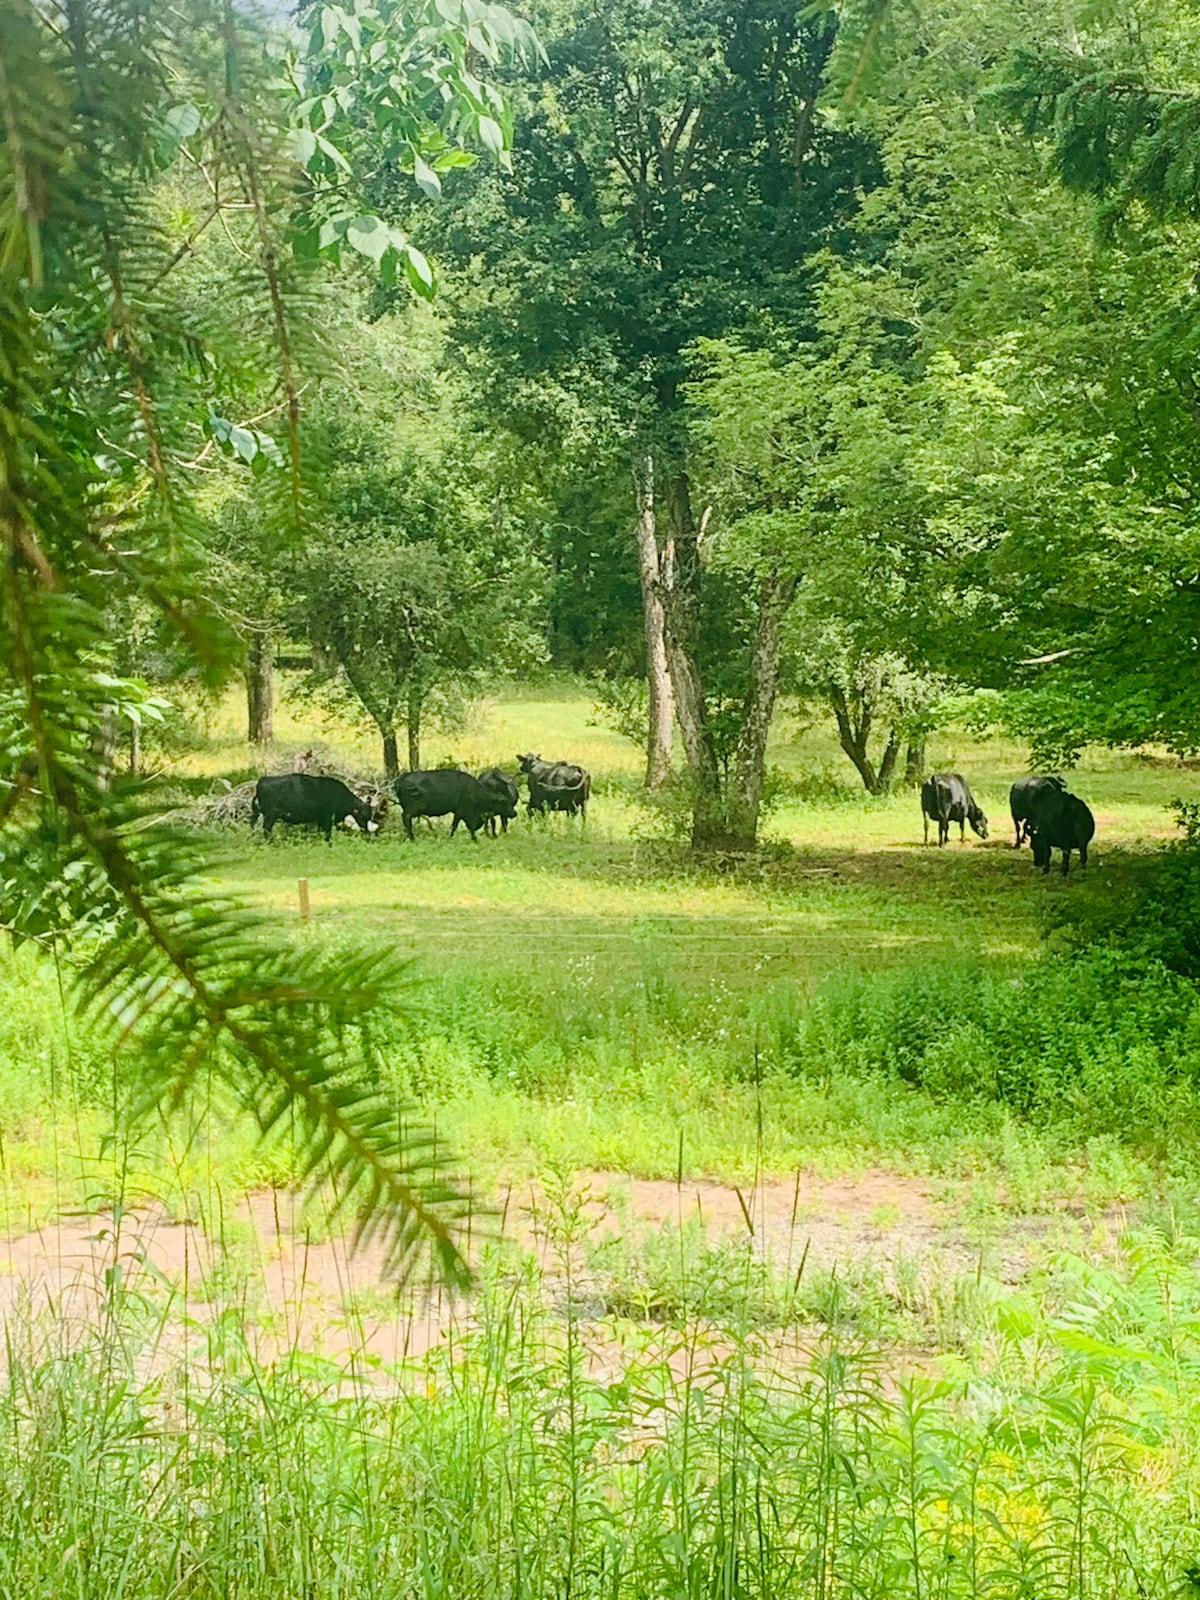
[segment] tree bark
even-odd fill
[[[256,632],[252,635],[248,651],[245,672],[247,696],[247,741],[266,746],[273,740],[273,707],[274,638],[269,634]]]
[[[869,700],[865,697],[860,703],[856,722],[845,691],[840,684],[831,682],[827,689],[837,724],[841,746],[856,768],[868,792],[874,795],[888,793],[893,782],[900,749],[900,735],[895,725],[891,728],[879,768],[875,768],[869,753],[869,743],[873,722],[873,714]]]
[[[767,742],[778,689],[783,624],[798,589],[798,578],[773,575],[763,578],[759,586],[758,612],[749,683],[735,759],[735,804],[730,818],[733,834],[741,836],[742,848],[755,848],[766,766]]]
[[[421,733],[422,725],[423,695],[418,688],[410,688],[407,698],[406,711],[406,727],[409,771],[420,770]]]
[[[136,720],[132,720],[130,724],[128,753],[129,769],[130,774],[136,776],[140,774],[142,765],[141,752],[141,724]]]
[[[395,718],[396,706],[383,703],[373,695],[368,684],[350,664],[350,658],[339,650],[338,655],[347,679],[380,732],[382,741],[385,773],[389,779],[399,776],[398,743],[395,728]]]
[[[917,787],[923,782],[926,771],[926,736],[922,735],[908,739],[905,757],[904,781],[908,787]]]
[[[900,738],[899,731],[894,725],[889,732],[889,737],[877,775],[878,788],[875,792],[879,794],[889,793],[894,783],[900,748]]]
[[[853,720],[846,695],[841,685],[830,682],[829,697],[836,719],[841,746],[857,770],[867,791],[872,794],[877,792],[877,775],[869,755],[869,737],[871,725],[870,707],[862,706],[857,723]]]
[[[655,507],[653,458],[648,454],[637,476],[637,534],[644,623],[649,722],[645,786],[648,790],[660,787],[667,777],[670,769],[675,713],[675,699],[666,647],[663,597],[664,579],[669,582],[670,572],[665,573],[658,545]]]
[[[721,801],[720,773],[705,710],[702,686],[694,655],[700,632],[701,569],[698,530],[691,510],[689,481],[685,473],[676,473],[665,480],[663,499],[674,552],[673,568],[668,582],[659,584],[664,614],[664,637],[677,717],[684,747],[693,806],[691,844],[696,849],[726,848],[730,843]]]
[[[107,791],[111,785],[115,754],[117,749],[117,729],[115,712],[109,705],[100,711],[98,723],[93,728],[90,740],[90,748],[96,784],[100,790]]]

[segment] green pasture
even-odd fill
[[[636,982],[648,972],[691,987],[722,983],[741,991],[777,981],[806,986],[830,971],[929,961],[967,954],[1012,966],[1036,949],[1041,911],[1064,886],[1034,879],[1028,853],[1012,850],[1007,787],[1027,767],[1027,753],[1015,744],[940,734],[929,751],[934,765],[964,770],[992,820],[991,838],[925,848],[918,799],[910,790],[882,800],[869,797],[827,731],[778,719],[771,762],[805,798],[786,794],[769,820],[763,861],[699,868],[661,842],[662,822],[637,796],[640,752],[600,725],[587,692],[558,686],[552,694],[516,693],[480,706],[465,732],[428,739],[428,763],[451,758],[469,769],[508,763],[526,749],[582,762],[592,770],[596,789],[586,828],[567,818],[517,822],[507,836],[472,843],[443,823],[407,843],[394,816],[378,841],[339,837],[330,848],[300,837],[268,845],[239,831],[216,841],[215,886],[287,917],[296,915],[298,877],[308,878],[316,926],[388,939],[413,955],[433,974],[483,961],[490,969],[536,974],[550,984],[568,982],[582,969]],[[1071,894],[1113,893],[1123,855],[1172,833],[1169,800],[1196,792],[1195,774],[1138,755],[1089,753],[1072,781],[1097,812],[1098,838],[1088,882],[1067,885]],[[371,769],[374,747],[362,733],[312,718],[286,703],[276,725],[280,753],[318,745],[353,769]],[[189,774],[243,773],[253,764],[237,725],[238,705],[228,702],[211,716],[207,741],[180,765]]]
[[[816,1082],[796,1057],[809,999],[841,984],[913,986],[964,973],[999,990],[1031,967],[1062,909],[1120,900],[1132,857],[1173,834],[1169,801],[1196,793],[1195,773],[1144,754],[1089,752],[1071,782],[1095,807],[1099,833],[1089,873],[1043,879],[1011,841],[1006,790],[1028,764],[1021,746],[945,731],[931,743],[932,764],[963,770],[993,821],[990,839],[923,846],[919,802],[911,791],[869,798],[826,730],[779,717],[770,756],[788,782],[758,859],[698,864],[664,835],[663,819],[638,796],[640,751],[602,726],[586,691],[561,684],[508,693],[477,708],[465,730],[426,739],[426,763],[509,764],[525,749],[584,762],[596,779],[589,819],[517,820],[506,837],[450,837],[445,820],[407,841],[394,814],[377,840],[338,834],[331,844],[280,827],[271,843],[242,826],[209,831],[212,894],[256,905],[306,939],[372,941],[412,957],[413,1021],[397,1032],[390,1060],[406,1090],[430,1112],[467,1165],[490,1185],[553,1164],[663,1177],[679,1170],[741,1181],[756,1172],[836,1171],[880,1161],[970,1184],[984,1180],[1016,1208],[1064,1192],[1127,1193],[1150,1181],[1127,1164],[1081,1159],[1088,1129],[1016,1124],[1004,1108],[890,1084],[824,1057]],[[311,745],[352,772],[374,769],[373,740],[284,697],[268,766],[282,766]],[[232,697],[209,711],[202,735],[174,768],[191,788],[260,770],[241,733],[241,705]],[[915,1001],[956,1027],[952,1006],[972,1007],[959,992]],[[300,928],[297,886],[307,880],[312,921]]]
[[[324,1194],[300,1203],[286,1127],[264,1146],[227,1092],[202,1092],[174,1118],[125,1123],[127,1044],[114,1053],[73,1012],[71,953],[0,952],[0,1234],[12,1241],[0,1397],[0,1466],[12,1491],[0,1513],[0,1581],[15,1593],[61,1593],[62,1552],[28,1536],[29,1508],[55,1529],[104,1523],[73,1593],[468,1594],[555,1594],[568,1567],[580,1596],[642,1593],[651,1570],[668,1594],[776,1593],[775,1575],[808,1559],[808,1527],[767,1513],[783,1492],[888,1594],[1175,1594],[1178,1539],[1199,1481],[1194,1395],[1200,1020],[1189,983],[1135,953],[1102,947],[1060,960],[1062,913],[1121,904],[1141,856],[1172,833],[1169,800],[1196,792],[1191,771],[1133,755],[1091,754],[1073,781],[1099,815],[1099,846],[1088,874],[1042,880],[1005,828],[1007,782],[1025,767],[1020,748],[944,735],[932,758],[965,771],[995,823],[990,840],[923,847],[916,797],[862,798],[822,733],[778,726],[773,757],[792,784],[757,858],[697,864],[637,797],[637,750],[597,726],[580,691],[500,698],[431,757],[481,767],[529,748],[586,761],[598,779],[588,825],[558,816],[473,843],[439,825],[406,842],[395,816],[378,839],[202,828],[211,896],[253,904],[301,941],[397,948],[412,957],[410,1004],[377,1037],[380,1083],[435,1126],[450,1169],[495,1206],[476,1290],[463,1305],[396,1292],[350,1251]],[[253,768],[229,700],[167,776],[186,795]],[[372,749],[353,729],[311,725],[285,702],[272,767],[315,742],[352,770],[370,769]],[[1077,1582],[1081,1528],[1132,1563],[1133,1588]],[[731,1562],[764,1580],[754,1591],[710,1581]],[[78,1259],[106,1261],[128,1234],[90,1291]],[[184,1553],[212,1582],[181,1588]],[[209,1243],[193,1257],[177,1244],[189,1226]],[[298,879],[309,882],[312,920],[299,923]]]
[[[1130,1045],[1081,1113],[1043,1074],[1021,1105],[973,1086],[995,1077],[1005,1052],[1030,1053],[1002,1018],[980,1055],[976,1012],[999,1007],[1056,941],[1061,912],[1121,902],[1135,856],[1171,835],[1170,799],[1196,793],[1195,773],[1140,754],[1089,752],[1072,782],[1095,806],[1100,830],[1089,873],[1043,879],[1010,843],[1006,787],[1027,764],[1019,746],[946,732],[933,742],[932,762],[964,770],[994,822],[990,839],[924,847],[916,795],[869,799],[825,731],[779,718],[771,758],[791,782],[758,858],[699,864],[664,834],[662,819],[638,796],[639,750],[602,726],[585,691],[559,684],[506,694],[478,708],[464,731],[429,738],[428,761],[452,758],[475,770],[529,749],[586,762],[597,780],[589,819],[518,820],[505,837],[450,837],[445,820],[406,840],[395,813],[377,840],[339,833],[330,844],[281,826],[272,842],[242,826],[201,830],[212,896],[253,905],[306,941],[367,942],[412,958],[411,1004],[384,1044],[384,1066],[403,1095],[434,1120],[456,1158],[489,1191],[552,1167],[660,1178],[681,1174],[738,1182],[803,1170],[830,1174],[884,1164],[1017,1211],[1075,1195],[1090,1205],[1173,1186],[1191,1143],[1167,1147],[1191,1111],[1176,1106],[1156,1133],[1152,1116],[1105,1109],[1130,1081],[1161,1082]],[[8,1003],[0,1031],[7,1227],[68,1204],[100,1204],[115,1180],[95,1154],[120,1098],[121,1070],[72,1018],[69,970],[28,949],[0,958]],[[207,1126],[142,1138],[147,1183],[177,1197],[215,1180],[234,1192],[290,1177],[287,1148],[257,1149],[252,1131],[220,1107]],[[221,780],[240,781],[265,763],[242,739],[240,703],[232,696],[198,716],[191,747],[172,758],[167,778],[195,795]],[[353,772],[372,769],[372,741],[284,696],[266,766],[281,767],[312,745]],[[1033,1054],[1048,1061],[1057,1035],[1075,1040],[1054,1072],[1083,1076],[1096,1052],[1081,1017],[1052,1016]],[[920,1065],[909,1069],[892,1044],[909,1036],[920,1021]],[[307,879],[312,920],[299,924],[299,879]],[[1068,984],[1039,1003],[1071,1007]]]

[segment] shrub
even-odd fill
[[[1156,1145],[1183,1129],[1193,1138],[1200,1106],[1200,998],[1191,984],[1157,959],[1102,945],[1067,956],[1048,956],[1021,978],[999,977],[976,963],[840,977],[817,992],[796,1031],[791,1064],[807,1076],[827,1079],[844,1073],[883,1072],[940,1097],[998,1100],[1023,1116],[1057,1120],[1080,1138],[1111,1133]]]

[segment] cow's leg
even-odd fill
[[[1069,871],[1071,852],[1071,847],[1065,847],[1062,852],[1062,874],[1064,878],[1068,875]]]
[[[929,816],[923,809],[923,830],[924,834],[923,843],[927,846],[929,842]]]
[[[1080,864],[1081,868],[1086,868],[1088,859],[1088,845],[1085,841],[1079,848]]]
[[[459,823],[462,819],[456,812],[453,817],[450,832],[450,836],[453,837]]]
[[[264,837],[270,839],[276,819],[274,816],[267,813],[262,813],[263,829]]]
[[[938,842],[939,848],[944,847],[948,841],[949,823],[948,819],[938,817]]]
[[[406,811],[403,814],[403,824],[407,837],[411,842],[414,838],[413,823],[412,815]]]
[[[334,820],[332,817],[325,817],[319,825],[326,843],[331,845]]]

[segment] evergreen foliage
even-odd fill
[[[333,957],[294,948],[269,927],[200,888],[196,850],[155,821],[153,795],[112,782],[108,752],[114,720],[144,715],[146,689],[122,674],[112,623],[118,608],[150,608],[182,653],[218,674],[232,649],[228,627],[206,596],[206,548],[188,467],[206,431],[249,468],[276,472],[279,525],[304,535],[309,497],[300,421],[302,385],[328,365],[312,307],[322,269],[304,245],[319,214],[326,256],[347,244],[387,268],[390,250],[422,282],[421,258],[389,233],[385,251],[365,211],[340,231],[332,197],[345,201],[347,162],[335,143],[372,107],[376,128],[406,133],[398,161],[421,179],[426,163],[468,160],[462,143],[476,138],[502,156],[506,137],[484,111],[501,103],[466,62],[525,37],[495,6],[384,6],[331,29],[324,11],[313,36],[292,46],[246,22],[228,0],[162,8],[137,0],[69,0],[61,9],[8,0],[0,10],[0,539],[0,732],[3,922],[17,938],[72,939],[80,960],[79,1004],[107,1020],[114,1046],[137,1074],[131,1098],[170,1106],[209,1071],[228,1079],[266,1132],[291,1117],[311,1180],[328,1181],[401,1272],[428,1246],[447,1279],[464,1277],[455,1228],[467,1201],[443,1181],[431,1142],[376,1085],[372,1020],[403,999],[403,965],[372,950]],[[206,228],[231,230],[237,261],[218,304],[196,305],[181,267]],[[229,422],[213,401],[253,364],[280,420],[281,439]],[[159,210],[163,174],[182,165],[207,200],[200,221],[176,238]],[[221,358],[233,349],[236,365],[223,383]],[[249,364],[242,340],[255,331]]]

